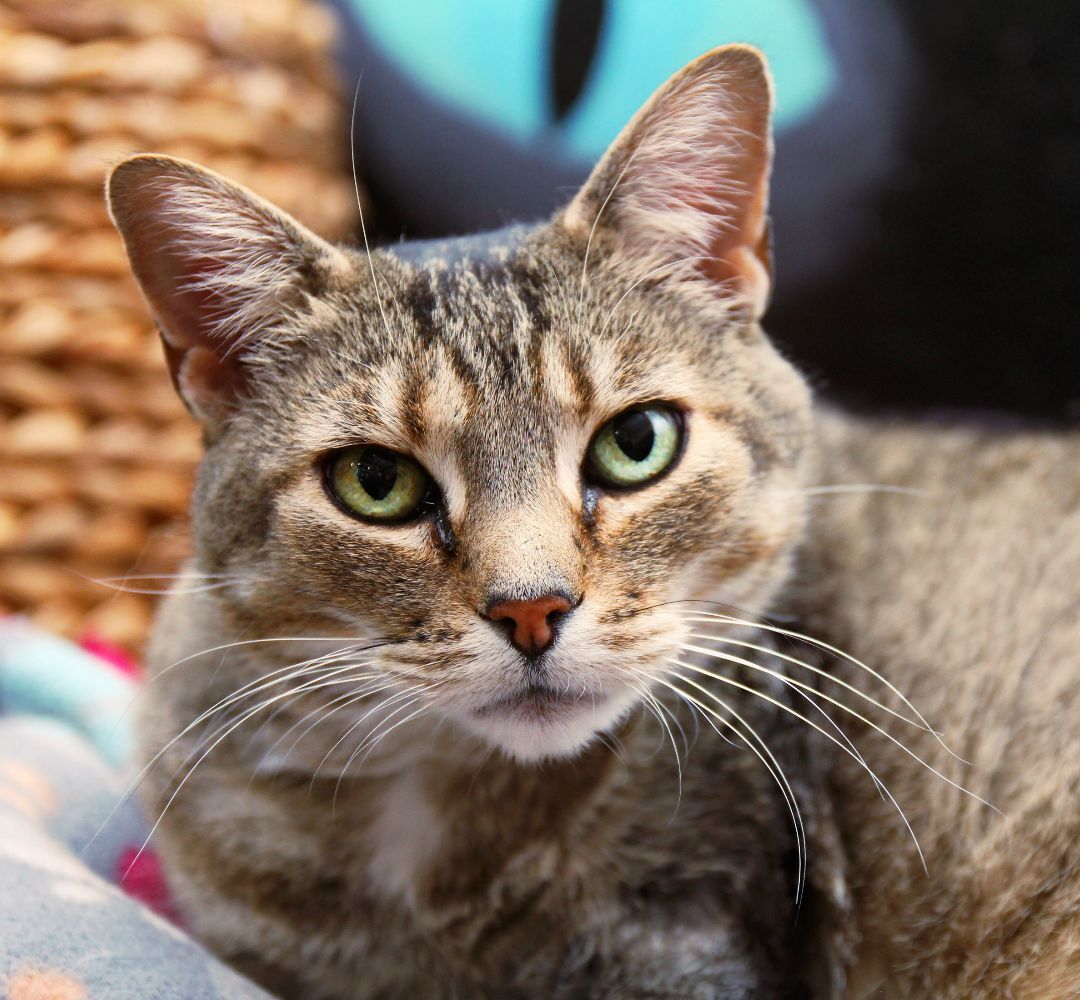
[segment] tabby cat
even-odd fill
[[[218,953],[280,995],[307,998],[1068,997],[1080,989],[1080,620],[1080,439],[1075,435],[855,420],[813,403],[806,384],[760,331],[770,286],[767,210],[770,86],[760,54],[736,45],[709,52],[666,83],[623,131],[571,204],[546,225],[365,252],[331,246],[253,194],[188,162],[148,155],[121,162],[107,182],[111,210],[162,336],[177,388],[205,429],[206,449],[194,500],[195,557],[159,615],[141,724],[154,837],[190,928]]]

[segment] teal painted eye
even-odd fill
[[[378,446],[359,446],[345,449],[331,456],[327,469],[328,486],[336,499],[346,510],[364,519],[383,522],[401,521],[417,513],[430,493],[431,477],[418,463],[404,455]]]
[[[669,407],[656,404],[631,409],[619,415],[602,427],[589,449],[588,460],[590,471],[603,483],[611,486],[622,487],[641,485],[657,477],[671,465],[679,453],[681,438],[681,422],[677,413]]]

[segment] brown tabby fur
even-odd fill
[[[1080,989],[1080,725],[1073,679],[1080,654],[1080,440],[1075,436],[864,422],[812,407],[805,385],[757,327],[767,296],[768,79],[755,52],[732,46],[706,55],[668,82],[625,130],[572,205],[550,224],[475,240],[363,253],[330,247],[254,196],[188,163],[148,156],[126,161],[110,177],[110,205],[163,336],[179,389],[208,432],[194,505],[197,555],[160,617],[142,721],[149,806],[164,817],[155,835],[188,921],[209,946],[283,995],[302,997],[1068,997]],[[334,449],[370,441],[415,456],[441,486],[439,511],[403,525],[370,525],[343,514],[326,495],[319,462]],[[685,412],[685,450],[667,474],[632,492],[601,491],[582,480],[582,460],[595,430],[630,405],[661,400]],[[545,657],[530,666],[479,612],[492,599],[535,597],[558,589],[578,601]],[[970,764],[959,764],[932,735],[859,697],[856,690],[911,718],[911,708],[853,662],[768,628],[761,615],[840,647],[887,676]],[[801,845],[763,747],[790,781],[806,832],[808,890],[798,903]],[[848,738],[903,809],[926,855],[928,876],[902,819],[844,743]],[[536,686],[578,700],[549,714],[527,710]],[[836,702],[860,712],[942,773],[938,777]],[[894,484],[922,492],[881,493],[856,484]],[[998,806],[1000,814],[946,782],[947,777]],[[302,661],[348,647],[339,660]]]

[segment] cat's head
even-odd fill
[[[333,247],[246,190],[191,164],[152,155],[129,159],[113,170],[108,187],[111,209],[162,335],[177,388],[205,428],[208,445],[194,504],[198,568],[230,581],[209,595],[245,624],[245,635],[305,634],[372,637],[365,661],[392,682],[419,687],[434,712],[522,759],[571,753],[619,721],[668,675],[695,601],[711,601],[742,616],[760,613],[781,582],[803,521],[798,475],[809,427],[809,392],[758,329],[770,283],[766,207],[770,155],[768,75],[757,52],[729,46],[705,55],[666,83],[623,131],[570,206],[545,225],[472,239],[367,252]]]

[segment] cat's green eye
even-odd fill
[[[348,448],[332,455],[327,466],[327,483],[337,501],[349,512],[367,520],[387,522],[404,520],[418,513],[431,491],[431,478],[420,465],[406,456],[382,447],[368,445]]]
[[[657,404],[629,409],[603,426],[592,442],[588,456],[588,468],[595,478],[604,484],[617,487],[629,487],[643,484],[657,477],[671,465],[678,455],[681,442],[681,421],[678,413],[669,407]]]

